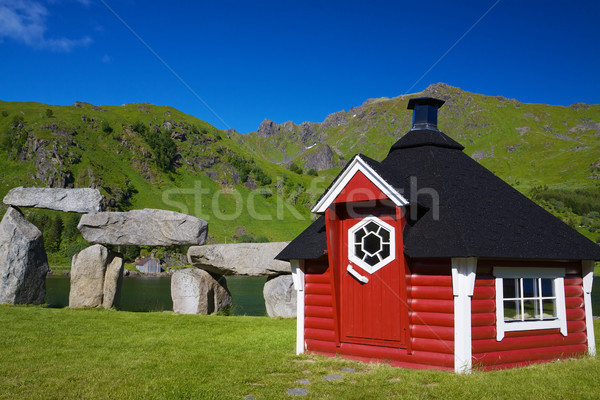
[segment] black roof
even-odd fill
[[[315,221],[283,249],[275,258],[279,260],[284,260],[288,261],[292,259],[315,259],[319,258],[327,253],[326,237],[325,216],[321,216]]]
[[[387,157],[379,163],[369,158],[368,164],[409,200],[409,213],[414,210],[416,215],[410,215],[404,231],[404,254],[412,258],[433,258],[466,257],[514,259],[560,260],[600,260],[600,247],[546,211],[464,153],[462,146],[440,131],[426,130],[411,130],[393,145]],[[285,260],[318,258],[326,251],[326,237],[323,216],[286,247],[276,258]]]

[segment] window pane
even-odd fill
[[[520,302],[516,301],[504,301],[504,320],[507,321],[521,320],[520,309]]]
[[[363,250],[367,253],[373,255],[380,251],[381,247],[381,238],[377,235],[373,233],[369,233],[368,235],[363,238]]]
[[[524,318],[525,320],[530,319],[540,319],[539,306],[539,301],[537,300],[525,300],[524,303]]]
[[[504,298],[516,298],[517,296],[517,291],[518,279],[506,278],[504,279],[503,280],[503,292]]]
[[[362,242],[362,238],[366,235],[366,232],[362,229],[361,229],[354,233],[354,242],[356,243],[360,243]]]
[[[390,244],[384,244],[380,253],[378,254],[383,258],[387,258],[390,254]]]
[[[390,242],[390,232],[386,230],[386,229],[382,227],[382,228],[379,232],[379,234],[384,242]]]
[[[355,254],[358,258],[362,259],[364,257],[364,253],[360,244],[356,245],[355,246]]]
[[[369,266],[373,266],[379,262],[380,261],[378,257],[376,256],[370,256],[366,255],[364,259],[363,257],[363,261],[367,263]]]
[[[545,297],[555,297],[553,280],[551,279],[541,279],[542,287],[542,296]]]
[[[542,301],[543,313],[543,317],[544,319],[551,318],[555,318],[557,317],[556,308],[556,300],[544,300]]]
[[[530,278],[523,278],[523,297],[528,298],[530,298],[535,296],[535,287],[536,279]]]
[[[369,232],[376,232],[379,230],[380,226],[374,222],[369,222],[365,227],[366,231]]]

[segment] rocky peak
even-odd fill
[[[277,123],[275,123],[275,122],[265,118],[258,128],[258,132],[257,133],[259,137],[269,137],[274,136],[277,132]]]
[[[438,98],[446,101],[447,102],[454,102],[454,98],[451,94],[453,87],[444,83],[439,83],[435,84],[431,84],[422,92],[424,96]]]
[[[307,121],[300,124],[299,139],[302,143],[306,144],[309,142],[313,141],[313,140],[316,135],[316,128],[318,125],[312,122]]]

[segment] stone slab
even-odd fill
[[[124,212],[105,212],[83,215],[79,223],[78,228],[87,242],[99,244],[126,245],[167,246],[184,245],[201,245],[205,243],[208,230],[207,222],[196,217],[171,211],[155,209],[143,209]]]
[[[71,189],[57,188],[45,188],[17,187],[10,190],[3,200],[4,203],[12,206],[42,208],[67,212],[86,213],[93,213],[101,211],[101,206],[102,196],[99,190],[90,188]]]
[[[197,268],[205,270],[212,273],[228,276],[232,275],[245,276],[275,276],[287,274],[291,274],[291,268],[289,262],[275,260],[274,257],[290,242],[273,242],[269,243],[244,243],[197,246],[190,247],[188,251],[188,261]]]

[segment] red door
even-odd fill
[[[403,312],[406,312],[405,295],[402,291],[404,264],[400,259],[402,252],[397,251],[397,246],[401,246],[402,232],[394,211],[378,212],[374,215],[367,214],[344,219],[341,224],[343,241],[340,257],[341,265],[340,333],[342,342],[378,345],[392,347],[404,347],[404,334],[402,320]]]

